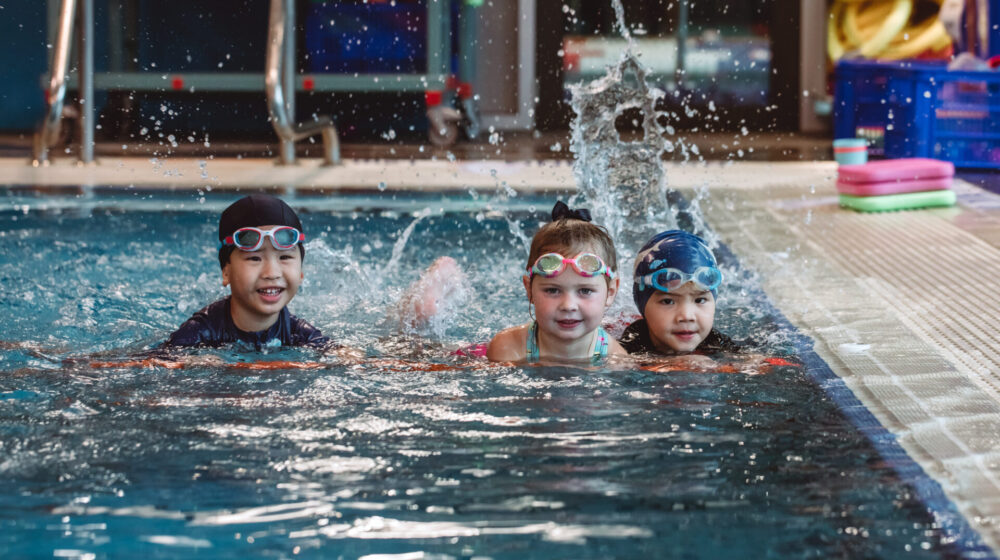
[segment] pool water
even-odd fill
[[[0,281],[0,481],[0,556],[25,558],[186,557],[223,558],[475,558],[980,557],[991,555],[946,501],[929,506],[920,498],[930,484],[907,459],[891,453],[892,437],[843,410],[844,400],[828,389],[837,379],[802,366],[780,366],[762,375],[647,371],[633,367],[512,367],[455,358],[450,350],[529,319],[519,276],[526,249],[507,221],[515,218],[530,235],[543,215],[530,213],[475,212],[422,216],[396,211],[302,212],[307,237],[306,282],[290,309],[345,344],[364,349],[371,358],[355,364],[293,348],[262,355],[231,349],[198,352],[205,363],[184,368],[94,367],[96,361],[119,361],[152,348],[197,309],[223,295],[216,255],[216,218],[230,197],[218,196],[152,211],[111,202],[44,209],[9,204],[0,214]],[[472,294],[432,336],[402,336],[387,318],[403,290],[435,256],[454,256],[469,274]],[[722,287],[719,324],[730,333],[768,340],[767,353],[786,355],[805,348],[800,336],[787,332],[759,289]],[[312,361],[312,368],[256,369],[235,366],[256,360]],[[737,261],[728,256],[729,278],[740,278]]]

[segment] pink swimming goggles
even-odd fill
[[[555,277],[564,271],[570,265],[576,273],[584,277],[591,277],[603,274],[609,279],[615,279],[615,274],[604,262],[600,257],[592,253],[581,253],[571,260],[558,253],[547,253],[540,256],[535,262],[533,266],[527,269],[529,280],[536,274],[546,278]]]

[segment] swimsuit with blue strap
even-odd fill
[[[598,326],[592,344],[589,354],[591,359],[595,362],[608,356],[610,337],[602,327]],[[537,340],[537,321],[529,325],[526,344],[526,361],[533,362],[540,360],[540,353]]]

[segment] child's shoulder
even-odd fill
[[[331,347],[340,347],[333,345],[331,339],[323,334],[320,329],[314,326],[310,323],[288,312],[287,314],[289,326],[288,341],[282,340],[283,344],[287,344],[292,346]],[[286,307],[283,311],[288,311]]]
[[[209,304],[196,312],[173,333],[168,337],[165,346],[192,346],[217,343],[222,340],[226,331],[226,322],[229,316],[228,301],[228,296]]]
[[[527,337],[531,326],[526,324],[505,329],[496,334],[490,342],[487,349],[487,358],[493,361],[520,361],[525,359],[526,355],[526,351]]]
[[[190,320],[196,320],[206,322],[210,322],[219,320],[229,316],[229,306],[230,296],[227,296],[206,305],[191,315]]]
[[[608,356],[627,356],[630,354],[621,343],[617,340],[612,337],[608,337]]]
[[[738,341],[733,339],[729,336],[713,328],[707,337],[699,346],[697,351],[704,354],[723,353],[728,353],[732,354],[744,352],[756,346],[752,341]]]
[[[657,353],[648,332],[648,327],[645,318],[638,318],[629,325],[622,333],[618,340],[622,348],[629,354],[644,353]]]

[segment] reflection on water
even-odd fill
[[[951,548],[913,493],[801,370],[788,366],[760,376],[550,368],[526,369],[495,365],[436,372],[388,372],[367,365],[259,373],[221,369],[90,369],[82,363],[57,372],[28,368],[3,376],[0,386],[5,458],[0,464],[5,531],[0,548],[14,555],[69,549],[101,554],[142,549],[164,555],[197,552],[220,558],[250,554],[361,555],[422,551],[452,557],[644,557],[665,554],[707,558],[764,553],[779,556],[947,555]]]
[[[280,350],[262,358],[318,362],[315,368],[291,370],[202,365],[185,368],[93,367],[92,355],[109,362],[156,344],[196,309],[220,296],[213,213],[148,213],[111,210],[84,215],[35,212],[2,215],[3,345],[0,349],[0,552],[5,557],[222,557],[266,556],[423,558],[785,557],[947,557],[967,542],[952,543],[908,486],[800,367],[779,367],[767,375],[657,373],[635,369],[523,368],[464,361],[449,354],[458,344],[484,340],[495,330],[526,319],[519,280],[524,251],[502,216],[453,215],[421,218],[404,247],[395,243],[414,215],[303,213],[307,235],[306,284],[291,309],[339,340],[377,354],[440,363],[436,372],[373,360],[350,364],[302,350]],[[472,298],[439,340],[396,337],[384,314],[424,264],[449,253],[469,272]],[[720,312],[730,331],[742,337],[767,324],[775,353],[793,340],[775,330],[758,290],[744,286]],[[261,359],[260,355],[221,350],[200,353],[231,364]],[[515,218],[530,225],[541,216],[522,214]]]

